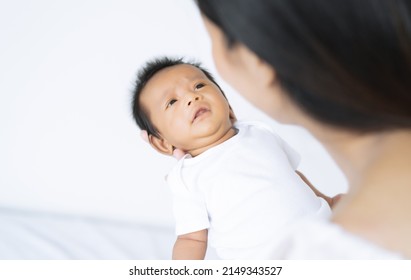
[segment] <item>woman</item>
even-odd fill
[[[335,209],[332,220],[328,222],[312,221],[299,225],[282,242],[284,248],[273,253],[273,258],[365,259],[376,258],[411,258],[411,11],[410,1],[363,0],[316,0],[312,1],[300,0],[275,1],[264,0],[246,1],[199,0],[198,4],[212,42],[214,60],[220,75],[250,101],[273,118],[282,122],[302,125],[321,141],[349,179],[350,188],[348,193]]]

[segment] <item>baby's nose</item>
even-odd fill
[[[199,99],[199,98],[197,95],[194,99],[190,99],[188,103],[188,107],[189,106],[192,104],[193,100],[196,101],[200,100]]]

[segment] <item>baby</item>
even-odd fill
[[[176,149],[185,153],[168,175],[167,180],[173,194],[173,209],[176,221],[176,232],[178,236],[173,249],[173,259],[204,259],[208,242],[222,259],[269,259],[281,236],[285,234],[289,225],[301,218],[311,216],[329,217],[331,213],[329,203],[333,200],[306,185],[297,173],[296,168],[299,162],[299,155],[267,126],[261,123],[236,121],[236,117],[223,92],[210,73],[198,64],[186,62],[181,59],[173,59],[164,57],[149,62],[139,71],[132,102],[133,115],[139,127],[147,133],[150,145],[161,153],[171,156]]]

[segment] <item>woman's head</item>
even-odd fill
[[[275,105],[280,99],[267,93],[268,85],[276,84],[281,93],[271,92],[272,95],[284,95],[306,113],[323,123],[353,131],[363,132],[402,128],[411,128],[411,55],[411,5],[408,1],[364,0],[315,0],[311,1],[299,0],[276,1],[264,0],[249,1],[245,0],[228,1],[210,0],[199,0],[198,4],[207,24],[213,41],[214,55],[217,66],[223,76],[244,95],[269,114],[275,116],[282,104]],[[245,57],[251,57],[251,61],[241,61]]]

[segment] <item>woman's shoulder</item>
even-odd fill
[[[369,260],[402,259],[404,258],[400,253],[391,251],[378,246],[367,240],[357,236],[345,230],[340,226],[328,220],[314,218],[307,219],[294,225],[292,228],[281,241],[276,251],[277,256],[273,256],[278,259],[293,259],[338,260]]]

